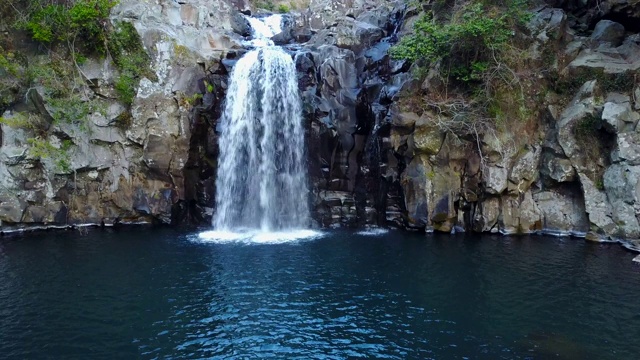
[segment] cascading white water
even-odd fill
[[[304,132],[301,121],[301,106],[295,67],[290,55],[275,47],[265,47],[248,53],[239,60],[232,71],[222,123],[223,130],[219,141],[220,153],[217,182],[216,209],[213,226],[219,230],[250,228],[268,231],[307,227],[309,220],[306,172],[304,161]]]
[[[252,29],[253,39],[248,42],[249,45],[258,46],[270,46],[274,45],[273,42],[270,38],[282,32],[281,23],[282,25],[282,15],[276,14],[262,18],[247,18]]]
[[[220,151],[216,187],[216,207],[213,221],[214,231],[200,236],[217,239],[234,240],[238,234],[249,234],[254,237],[259,233],[288,232],[287,238],[293,239],[313,235],[309,232],[290,232],[290,230],[299,230],[309,227],[308,196],[301,103],[295,66],[291,56],[272,44],[248,52],[236,63],[231,74],[224,112],[221,121],[222,132],[219,141]],[[269,36],[273,36],[274,26],[254,27],[254,37],[266,44]],[[272,240],[267,236],[264,241]]]

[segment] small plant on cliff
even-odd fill
[[[267,0],[265,1],[259,1],[256,3],[256,7],[260,9],[264,9],[268,11],[273,11],[277,8],[276,7],[272,0]]]
[[[213,83],[209,83],[209,82],[205,80],[204,83],[206,87],[207,92],[209,93],[213,93],[215,90],[215,85]]]
[[[28,155],[41,161],[47,159],[51,159],[56,172],[69,173],[71,170],[71,163],[69,153],[70,148],[74,143],[70,140],[63,140],[57,148],[47,139],[38,137],[38,138],[29,139],[28,142],[30,146]]]
[[[284,4],[280,4],[277,9],[279,13],[283,14],[285,13],[289,13],[290,11],[290,7]]]
[[[498,139],[497,130],[501,128],[526,128],[528,120],[535,118],[533,109],[529,79],[524,71],[528,57],[525,50],[527,34],[524,25],[530,18],[527,8],[528,0],[468,0],[464,1],[440,0],[429,2],[430,6],[414,24],[414,33],[403,37],[390,51],[391,56],[397,59],[405,59],[426,70],[414,72],[418,77],[427,79],[428,88],[424,93],[406,94],[400,104],[412,111],[428,111],[433,114],[433,123],[442,130],[462,140],[474,139],[483,165],[486,159],[482,152],[482,137]],[[496,144],[500,152],[509,147],[514,144]],[[521,124],[514,127],[514,123],[506,124],[512,119],[518,119]]]
[[[5,75],[18,76],[18,66],[15,60],[15,52],[5,51],[0,45],[0,75],[4,76]]]
[[[429,12],[423,15],[414,25],[414,34],[404,37],[398,45],[391,49],[392,57],[410,60],[414,62],[423,61],[422,65],[427,66],[440,62],[443,75],[464,82],[481,81],[490,67],[490,63],[496,60],[502,50],[513,38],[514,28],[521,25],[529,19],[525,9],[526,0],[515,0],[504,3],[497,1],[472,1],[464,5],[452,15],[449,21],[437,21],[434,12]]]
[[[599,128],[600,119],[593,115],[588,115],[583,118],[577,121],[573,129],[575,136],[580,139],[584,139],[596,135]],[[584,145],[588,145],[588,141],[587,143]]]
[[[23,113],[16,113],[11,117],[0,117],[0,124],[8,126],[12,128],[21,129],[35,129],[34,123],[31,118]]]
[[[88,130],[87,121],[88,116],[92,113],[101,112],[99,107],[96,101],[86,101],[77,95],[76,94],[63,98],[57,98],[49,99],[48,102],[51,108],[50,113],[55,124],[74,124],[78,126],[80,130],[84,131]]]
[[[132,103],[136,93],[136,88],[140,79],[144,76],[154,79],[155,75],[150,68],[150,60],[148,55],[144,48],[139,35],[133,25],[127,22],[122,22],[116,26],[116,29],[109,34],[107,42],[109,52],[112,56],[120,72],[120,77],[116,80],[115,89],[121,101],[128,105]]]
[[[21,74],[20,67],[17,61],[15,52],[11,51],[5,51],[1,45],[0,47],[0,115],[3,113],[5,108],[18,97],[17,93],[19,88]]]

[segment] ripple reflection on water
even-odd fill
[[[412,235],[393,231],[373,237],[351,232],[328,232],[316,240],[271,244],[254,242],[208,242],[175,230],[96,231],[84,238],[75,234],[48,234],[16,240],[3,239],[0,249],[0,357],[13,358],[302,358],[334,359],[359,358],[422,359],[434,358],[511,359],[563,358],[568,359],[632,359],[640,349],[636,340],[640,335],[638,299],[640,295],[640,268],[629,260],[635,256],[612,245],[597,245],[574,240],[538,237],[525,238]]]

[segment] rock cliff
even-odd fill
[[[531,6],[531,19],[518,37],[522,60],[516,69],[518,100],[505,90],[494,92],[496,100],[512,106],[517,111],[493,114],[497,127],[460,127],[454,109],[465,102],[433,101],[449,89],[437,75],[437,70],[390,57],[388,50],[413,28],[422,11],[434,4],[371,0],[252,1],[232,0],[123,0],[111,10],[111,24],[132,23],[150,60],[150,72],[136,80],[136,93],[129,105],[116,98],[119,70],[112,56],[95,56],[78,65],[74,94],[91,106],[80,114],[84,121],[57,121],[60,104],[50,100],[48,84],[37,75],[26,87],[3,82],[0,160],[0,224],[3,230],[33,226],[130,222],[208,223],[213,212],[217,154],[217,126],[230,70],[246,49],[242,42],[252,31],[244,15],[286,10],[284,31],[273,39],[295,57],[304,109],[313,214],[317,226],[394,226],[413,230],[499,232],[507,234],[544,232],[587,237],[594,240],[622,240],[628,246],[637,248],[640,235],[640,82],[637,78],[640,68],[640,6],[632,1],[542,1]],[[49,56],[19,31],[1,26],[11,41],[3,45],[6,50],[17,49],[46,64]],[[29,139],[47,139],[40,152],[32,150],[39,143]]]

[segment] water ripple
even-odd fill
[[[201,242],[195,236],[167,230],[124,233],[96,232],[89,238],[52,235],[2,243],[0,268],[0,354],[7,358],[214,358],[340,359],[355,358],[410,359],[466,358],[471,359],[631,359],[640,350],[636,340],[640,335],[640,310],[636,304],[640,294],[640,268],[629,260],[634,256],[616,247],[550,238],[458,237],[428,237],[391,232],[373,237],[331,231],[317,241],[250,246],[245,242]]]

